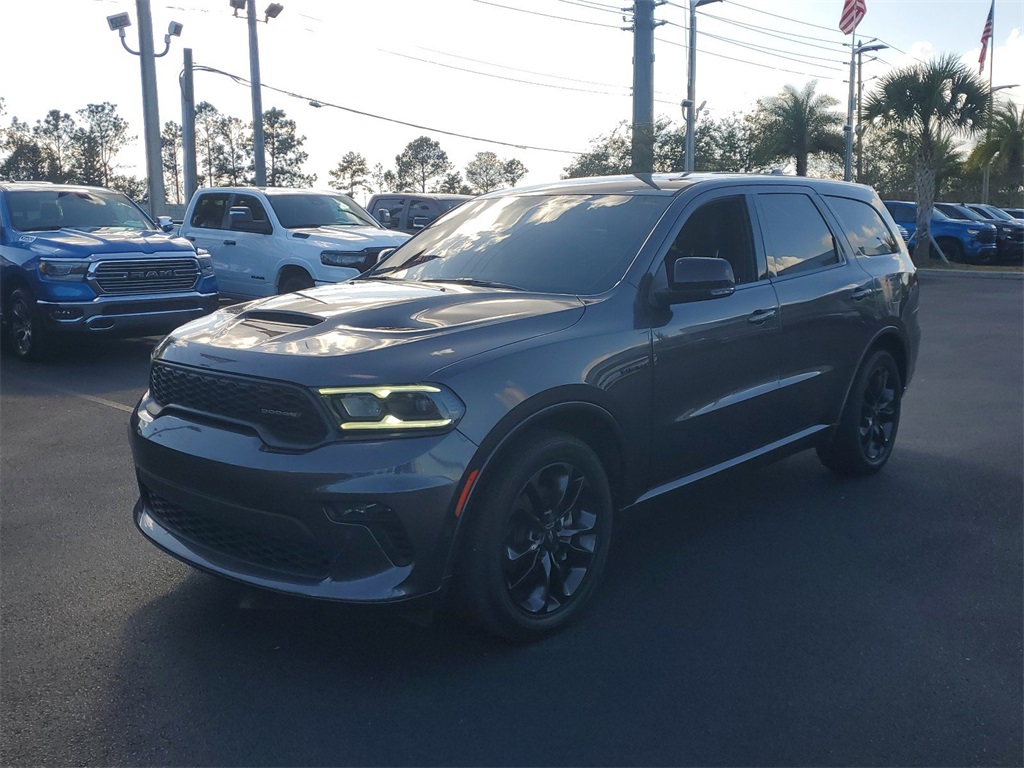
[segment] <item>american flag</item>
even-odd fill
[[[979,59],[979,75],[983,73],[988,45],[993,37],[994,15],[994,0],[993,0],[990,9],[981,39],[981,51]]]
[[[844,34],[852,34],[866,13],[866,0],[845,0],[840,22],[839,27]]]

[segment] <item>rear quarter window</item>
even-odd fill
[[[840,220],[855,253],[867,256],[885,255],[899,252],[898,241],[875,209],[867,203],[849,198],[825,196]]]

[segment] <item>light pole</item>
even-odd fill
[[[183,25],[172,21],[164,38],[165,48],[160,54],[154,53],[150,0],[136,0],[139,25],[139,51],[132,50],[127,44],[125,29],[132,24],[129,14],[123,13],[107,16],[109,29],[118,31],[121,43],[125,50],[140,58],[144,127],[144,140],[146,153],[147,181],[150,213],[155,219],[162,213],[165,200],[157,90],[155,72],[155,59],[168,54],[171,36],[180,36]]]
[[[883,44],[865,45],[860,41],[852,47],[851,56],[849,82],[849,97],[847,123],[844,127],[845,148],[844,157],[844,181],[853,181],[853,138],[855,130],[855,124],[859,119],[859,115],[855,115],[855,107],[859,108],[856,97],[856,86],[860,76],[860,69],[863,53],[885,49],[889,47]]]
[[[990,87],[990,98],[989,111],[986,132],[986,144],[990,143],[991,135],[992,120],[994,108],[994,94],[996,91],[1018,87],[1017,84]],[[986,164],[983,173],[983,177],[981,201],[984,205],[989,202],[990,182],[990,175],[992,160],[989,160]]]
[[[253,118],[254,163],[255,180],[256,186],[266,186],[266,175],[261,88],[257,28],[257,20],[254,0],[228,0],[236,18],[239,10],[246,9],[249,42],[251,94]],[[283,9],[283,5],[275,2],[268,5],[264,12],[265,18],[261,21],[265,23],[279,15]]]
[[[696,96],[695,91],[696,71],[696,9],[704,5],[723,0],[690,0],[690,13],[688,59],[687,98],[683,103],[687,110],[687,123],[684,171],[689,172],[694,171],[694,160],[695,140],[694,135],[696,123]]]

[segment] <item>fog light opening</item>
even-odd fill
[[[51,310],[51,317],[56,320],[72,320],[81,318],[83,314],[82,308],[78,307],[56,307]]]

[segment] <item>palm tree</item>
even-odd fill
[[[993,172],[1009,174],[1011,185],[1018,194],[1024,182],[1024,112],[1013,102],[1007,100],[1000,103],[993,111],[990,130],[986,130],[986,138],[977,145],[971,155],[969,163],[972,168],[982,169],[991,162]]]
[[[930,223],[936,190],[936,175],[941,157],[941,144],[944,137],[971,136],[984,126],[988,105],[989,91],[982,79],[954,55],[946,54],[939,58],[893,71],[883,79],[867,99],[864,112],[865,119],[879,122],[905,131],[915,137],[914,170],[914,186],[917,208],[917,243],[919,263],[926,263],[930,248]]]
[[[807,176],[809,155],[823,152],[842,156],[844,141],[840,128],[844,119],[832,109],[840,103],[831,96],[815,93],[817,81],[812,81],[801,89],[788,84],[779,95],[759,100],[754,118],[755,133],[759,157],[766,162],[795,159],[797,176]]]

